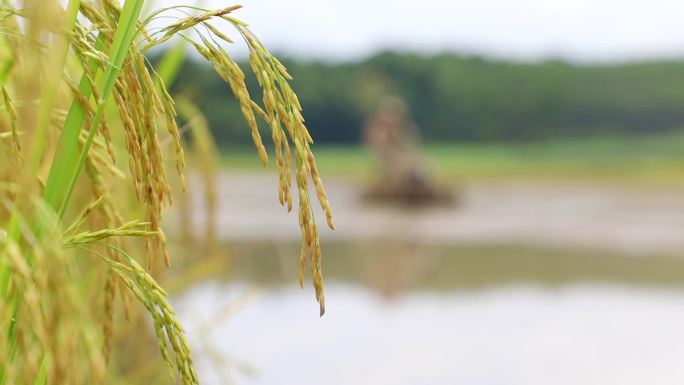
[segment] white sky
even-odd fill
[[[386,48],[399,48],[423,52],[454,51],[525,60],[552,57],[559,57],[580,61],[607,61],[684,56],[684,0],[364,0],[205,0],[205,7],[216,8],[238,3],[246,6],[235,15],[251,24],[252,29],[272,51],[298,56],[333,59],[355,59]],[[158,4],[188,3],[188,0],[158,0]]]

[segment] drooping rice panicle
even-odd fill
[[[164,142],[171,144],[179,178],[184,185],[185,162],[181,131],[176,122],[176,102],[144,54],[177,35],[194,47],[214,68],[236,100],[249,127],[260,162],[267,164],[268,156],[257,119],[264,121],[274,143],[278,201],[290,211],[293,206],[293,172],[297,187],[302,242],[300,283],[308,263],[321,313],[325,312],[320,244],[308,190],[310,177],[330,228],[333,218],[310,147],[312,140],[304,123],[300,103],[287,81],[292,80],[284,66],[267,51],[245,24],[233,15],[241,6],[230,6],[216,10],[170,7],[141,18],[144,0],[21,0],[0,5],[0,45],[10,58],[0,58],[0,149],[7,160],[0,163],[0,336],[0,385],[61,383],[76,384],[106,383],[108,359],[114,356],[117,297],[128,320],[130,299],[136,299],[148,311],[163,361],[187,385],[198,383],[185,334],[162,288],[153,277],[156,258],[170,265],[163,225],[163,209],[174,202],[165,164]],[[260,102],[255,101],[246,86],[246,75],[224,45],[241,40],[248,46],[250,57],[249,65],[261,88]],[[207,186],[207,211],[216,212],[217,194],[211,187],[216,160],[207,156],[202,174]],[[212,151],[206,122],[198,121],[192,134],[196,148]],[[149,23],[179,9],[184,15],[165,27],[150,30]],[[146,244],[148,255],[146,269],[127,252]],[[216,243],[215,223],[208,214],[207,245]],[[218,26],[217,22],[234,27],[237,39]],[[85,255],[96,255],[100,259],[79,258]],[[116,164],[118,155],[127,166]]]

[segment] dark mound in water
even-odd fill
[[[457,203],[457,195],[454,190],[446,186],[437,185],[433,183],[428,182],[426,178],[410,178],[393,185],[383,184],[377,184],[370,187],[364,192],[364,200],[377,204],[389,204],[415,207],[428,206],[452,205]]]

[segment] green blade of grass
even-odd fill
[[[65,190],[61,184],[68,176],[68,170],[73,170],[78,160],[77,156],[67,156],[67,154],[76,154],[78,150],[78,140],[81,128],[85,120],[85,111],[83,107],[80,103],[74,101],[70,107],[67,117],[65,121],[48,177],[43,195],[47,203],[56,210],[60,207],[64,196]],[[91,83],[84,72],[78,86],[79,92],[87,99],[91,98],[92,93]],[[97,62],[92,58],[87,64],[88,70],[92,73],[97,70]],[[101,34],[96,42],[96,48],[102,49],[104,45],[104,39]]]
[[[118,23],[111,49],[109,54],[110,64],[101,82],[98,86],[101,92],[96,108],[94,117],[89,132],[88,136],[79,156],[76,166],[71,172],[66,187],[66,192],[59,211],[59,218],[62,218],[67,207],[78,178],[83,168],[87,154],[95,136],[106,105],[110,97],[117,78],[123,65],[130,46],[137,31],[137,22],[141,13],[145,0],[127,0],[124,4]],[[67,154],[70,156],[76,155],[74,154]]]
[[[70,113],[73,111],[73,118],[65,123],[63,134],[65,138],[60,140],[61,148],[58,149],[53,162],[54,169],[51,170],[46,186],[44,195],[51,206],[59,210],[60,218],[62,218],[74,189],[77,180],[83,167],[88,152],[96,133],[106,105],[111,95],[115,83],[126,57],[128,50],[137,30],[136,24],[141,12],[144,0],[127,0],[124,4],[109,54],[110,64],[103,77],[99,78],[97,87],[101,91],[87,139],[82,149],[78,152],[78,138],[84,118],[84,112],[75,100]],[[88,91],[87,80],[83,79],[80,85],[84,87],[81,91]],[[86,92],[87,96],[91,92]]]

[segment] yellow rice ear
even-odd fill
[[[298,218],[301,229],[300,282],[303,286],[307,263],[322,316],[325,310],[320,243],[307,184],[310,177],[329,226],[333,228],[331,210],[310,147],[312,139],[305,125],[300,103],[288,82],[293,78],[242,22],[231,15],[239,6],[200,11],[159,30],[147,31],[148,23],[173,7],[154,12],[150,18],[139,20],[144,0],[112,0],[69,0],[65,6],[58,0],[24,0],[21,9],[5,4],[0,16],[0,44],[12,58],[0,68],[0,141],[8,161],[0,163],[0,227],[7,229],[7,236],[0,237],[0,373],[6,383],[104,383],[107,379],[107,361],[113,348],[115,300],[118,293],[127,317],[129,298],[135,298],[148,311],[163,360],[185,385],[198,384],[185,334],[164,292],[149,271],[156,258],[162,257],[168,267],[170,260],[162,227],[163,209],[173,203],[163,148],[164,139],[172,145],[176,169],[184,185],[185,160],[180,129],[176,122],[176,103],[145,58],[145,52],[177,35],[189,42],[213,67],[235,97],[248,124],[259,159],[266,165],[269,156],[260,129],[268,129],[275,148],[278,201],[290,211],[294,207],[292,173],[297,184]],[[262,89],[259,102],[253,99],[245,83],[245,73],[218,42],[231,44],[234,40],[210,23],[230,23],[250,51],[250,66]],[[142,238],[149,247],[148,270],[129,254],[129,239]],[[201,32],[194,41],[183,33],[192,29]],[[44,190],[40,185],[44,171],[50,171]],[[82,254],[99,257],[94,259],[74,258]],[[126,164],[127,173],[115,162]],[[102,311],[92,311],[96,304]],[[257,119],[265,121],[260,128]]]

